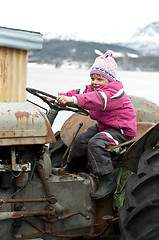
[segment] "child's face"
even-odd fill
[[[98,74],[92,74],[91,77],[91,85],[94,90],[97,90],[99,87],[104,86],[105,86],[110,83],[110,81],[102,76]]]

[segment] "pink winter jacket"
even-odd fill
[[[78,106],[83,108],[89,110],[90,117],[94,120],[96,120],[98,125],[99,131],[103,131],[108,128],[112,128],[119,129],[126,135],[135,137],[137,132],[136,114],[132,104],[130,100],[124,91],[123,84],[119,81],[114,82],[110,82],[107,86],[99,87],[95,92],[92,88],[91,85],[87,85],[83,93],[77,95],[76,90],[72,90],[66,93],[60,93],[60,95],[72,96],[76,96],[78,102]]]

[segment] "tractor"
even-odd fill
[[[26,87],[26,69],[28,44],[26,50],[23,44],[17,50],[17,43],[23,39],[31,35],[34,41],[34,46],[29,42],[33,49],[40,41],[38,33],[28,32],[4,28],[0,29],[9,41],[9,47],[1,43],[0,52],[1,68],[0,121],[0,239],[7,240],[25,239],[36,240],[70,239],[83,238],[95,238],[131,240],[153,239],[157,240],[159,233],[159,218],[158,214],[159,196],[158,184],[159,178],[159,106],[141,97],[129,96],[137,115],[137,137],[129,141],[109,149],[111,153],[117,185],[116,190],[108,198],[92,202],[91,193],[95,191],[98,185],[98,179],[92,174],[88,158],[88,167],[84,171],[70,174],[65,171],[64,167],[70,147],[79,132],[83,131],[94,123],[90,118],[87,111],[74,105],[70,105],[63,107],[55,103],[50,102],[43,96],[56,97],[48,93],[35,89]],[[55,134],[52,129],[55,119],[60,111],[72,111],[73,113],[60,128]],[[26,99],[26,93],[35,95],[48,105],[47,110],[37,103]]]

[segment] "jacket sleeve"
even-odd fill
[[[92,92],[75,95],[77,99],[78,103],[78,106],[89,110],[105,111],[105,110],[109,111],[110,110],[114,110],[120,108],[123,104],[123,99],[124,91],[122,94],[116,95],[116,93],[109,91],[104,91],[100,90],[98,91],[94,91]]]
[[[60,92],[59,95],[62,95],[70,97],[75,96],[77,94],[79,94],[80,90],[81,89],[77,89],[75,90],[71,90],[65,93]]]
[[[123,107],[123,103],[125,94],[124,90],[121,89],[121,91],[117,91],[117,92],[112,91],[106,92],[108,93],[102,92],[99,91],[100,96],[101,94],[101,99],[103,96],[103,99],[106,93],[106,103],[105,108],[105,109],[109,110],[107,111],[114,110],[118,109],[122,107]]]
[[[78,106],[89,110],[103,110],[103,102],[100,96],[97,91],[92,91],[94,92],[90,92],[81,94],[77,94],[75,95],[77,99],[78,103]]]

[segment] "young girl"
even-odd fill
[[[91,80],[91,84],[86,86],[86,88],[82,94],[77,94],[75,89],[66,93],[62,93],[58,96],[57,101],[62,104],[66,104],[71,102],[77,104],[78,106],[88,110],[91,118],[97,121],[97,124],[78,134],[70,150],[67,160],[66,170],[71,173],[87,164],[87,154],[89,157],[94,175],[98,177],[99,181],[99,185],[97,191],[91,195],[93,200],[97,200],[105,198],[114,190],[116,186],[113,174],[113,167],[110,154],[106,149],[109,145],[117,145],[131,139],[136,136],[137,129],[136,126],[136,115],[131,102],[125,92],[122,83],[116,79],[117,65],[114,59],[111,51],[107,51],[104,55],[97,57],[91,68],[90,74]]]

